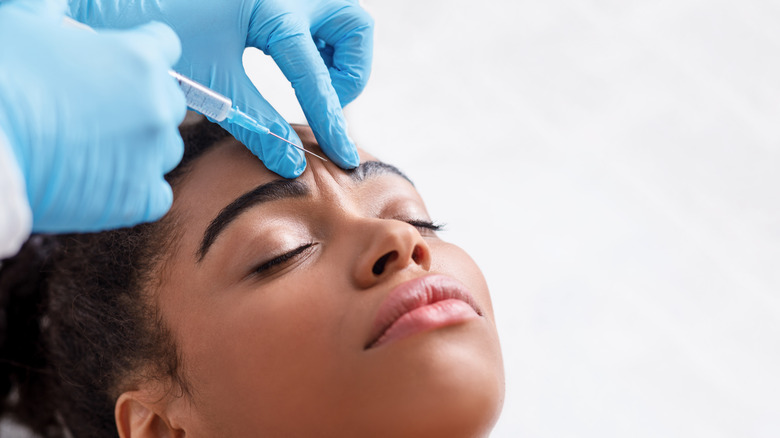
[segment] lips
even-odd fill
[[[402,339],[413,334],[465,322],[482,316],[482,311],[464,285],[450,277],[442,275],[430,275],[404,282],[393,289],[381,304],[374,321],[370,339],[364,349],[369,349]]]

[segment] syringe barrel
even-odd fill
[[[210,118],[219,122],[223,121],[227,117],[232,105],[232,101],[228,98],[172,70],[168,73],[176,79],[185,96],[187,105],[191,108]]]

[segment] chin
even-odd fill
[[[487,437],[498,419],[504,401],[504,374],[498,338],[494,328],[486,319],[469,324],[444,328],[432,333],[423,333],[403,340],[394,345],[388,345],[387,356],[397,356],[388,361],[387,373],[383,391],[375,396],[375,409],[368,417],[374,419],[374,425],[383,425],[380,430],[374,430],[368,435],[379,437],[441,437],[456,438]]]

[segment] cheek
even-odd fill
[[[191,313],[189,320],[179,326],[178,334],[182,339],[184,357],[191,381],[196,383],[196,390],[202,400],[199,409],[203,417],[215,419],[234,436],[243,435],[259,428],[272,428],[276,425],[293,424],[299,413],[314,409],[304,403],[312,393],[333,393],[339,389],[329,387],[339,368],[338,354],[344,347],[340,314],[344,313],[333,287],[334,282],[324,273],[313,270],[301,270],[299,274],[287,276],[264,287],[246,287],[222,291],[206,305]]]
[[[456,245],[442,241],[433,241],[428,243],[431,250],[431,270],[435,272],[443,273],[451,276],[459,280],[466,285],[469,290],[493,322],[494,320],[492,304],[488,287],[486,281],[482,272],[473,259],[461,248]]]

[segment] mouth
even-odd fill
[[[483,313],[466,287],[452,277],[441,275],[429,275],[402,283],[394,288],[381,304],[375,318],[370,339],[364,348],[366,350],[397,341],[417,333],[466,322],[483,316]]]

